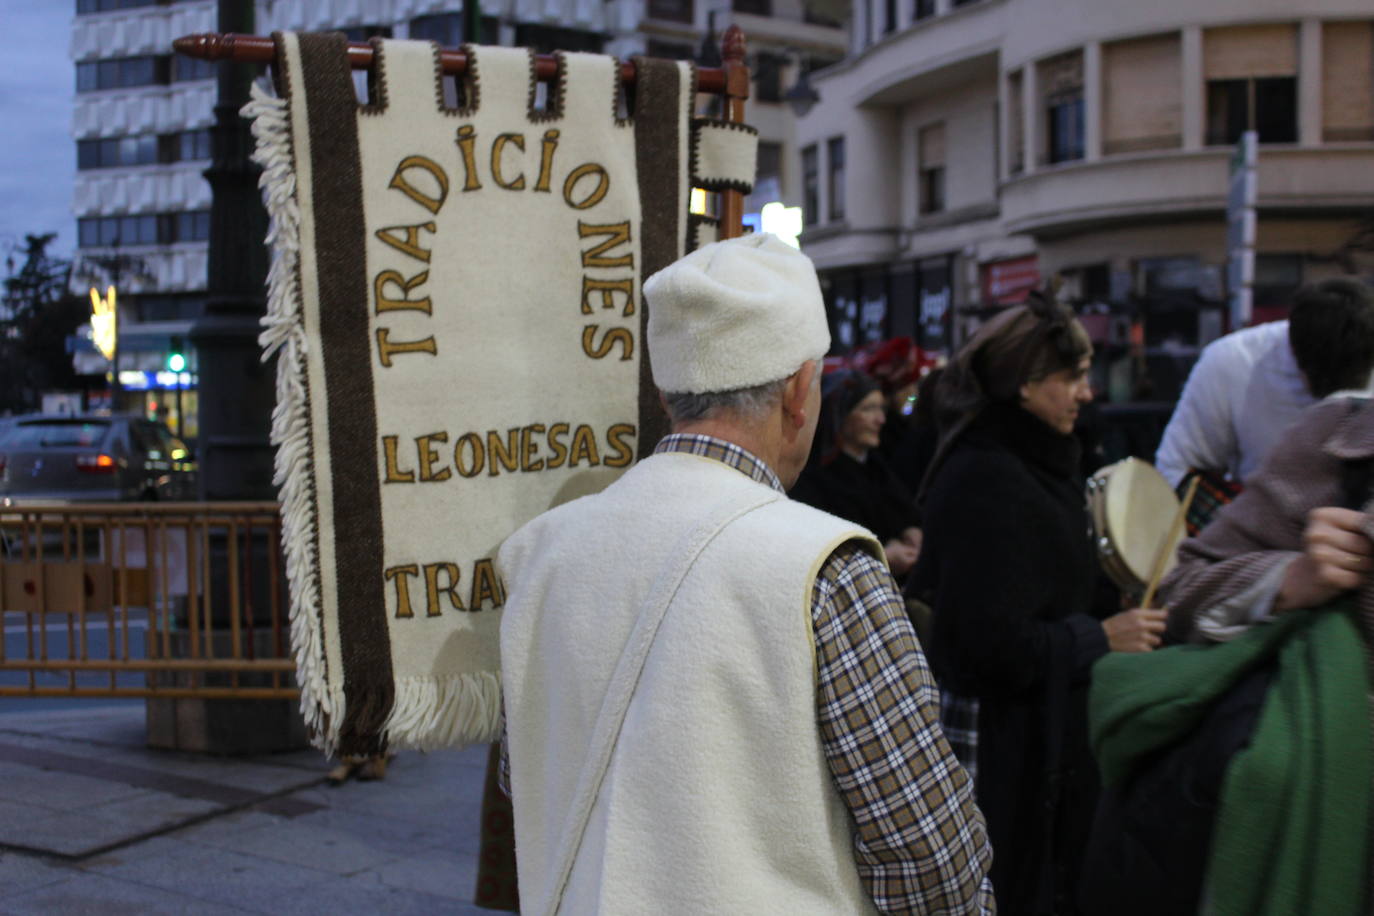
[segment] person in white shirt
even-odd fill
[[[1289,320],[1239,330],[1207,346],[1191,372],[1157,452],[1155,466],[1176,487],[1190,469],[1223,473],[1240,484],[1254,472],[1303,410],[1342,386],[1325,380],[1337,368],[1360,360],[1362,348],[1374,345],[1350,331],[1351,323],[1361,323],[1374,308],[1369,288],[1356,280],[1340,277],[1305,286],[1296,294]],[[1361,388],[1369,388],[1367,376]]]

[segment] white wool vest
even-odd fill
[[[574,861],[560,911],[571,914],[719,913],[844,914],[874,912],[854,864],[850,817],[831,780],[816,721],[816,674],[810,600],[819,566],[841,542],[858,538],[879,557],[881,548],[866,530],[778,495],[777,499],[729,524],[708,544],[674,595],[646,660]],[[502,623],[501,650],[522,911],[546,913],[555,890],[557,865],[577,785],[590,752],[590,739],[628,635],[680,539],[725,499],[745,505],[769,489],[717,460],[668,452],[642,461],[600,494],[568,503],[535,519],[509,538],[498,555],[509,592]]]

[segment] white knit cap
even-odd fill
[[[661,391],[698,394],[752,387],[791,376],[807,361],[821,359],[829,349],[830,339],[823,300],[812,260],[770,233],[755,233],[703,246],[649,277],[642,288],[649,308],[647,343],[654,382]]]

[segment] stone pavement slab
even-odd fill
[[[242,916],[243,910],[202,900],[186,895],[95,876],[76,877],[17,895],[6,895],[0,902],[0,911],[17,916],[51,916],[56,913],[65,916],[167,916],[232,916]]]
[[[0,713],[0,784],[8,788],[0,805],[0,914],[240,913],[283,914],[379,913],[472,916],[491,913],[471,905],[476,880],[480,802],[487,748],[424,754],[403,752],[391,763],[386,780],[327,787],[320,782],[329,765],[317,752],[216,759],[143,748],[141,707],[72,709],[55,714]]]

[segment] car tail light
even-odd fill
[[[76,459],[76,466],[78,470],[88,473],[105,474],[114,473],[116,469],[116,462],[110,455],[101,453],[93,455],[79,455]]]

